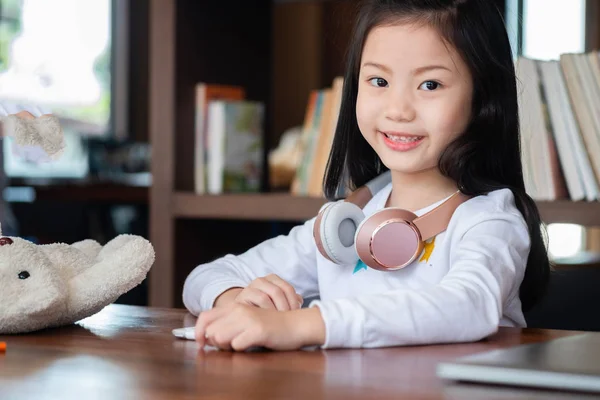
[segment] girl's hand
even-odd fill
[[[282,312],[272,309],[263,309],[241,304],[237,304],[231,307],[220,307],[201,313],[197,321],[195,330],[196,340],[202,347],[206,344],[225,350],[243,351],[251,347],[263,346],[274,350],[293,350],[310,345],[321,345],[325,339],[325,327],[318,308],[304,309],[286,312]]]
[[[220,296],[215,302],[215,306],[225,305],[232,302],[226,300],[236,294],[233,299],[233,303],[252,305],[260,308],[271,309],[282,311],[296,310],[302,308],[303,299],[288,282],[285,281],[275,274],[272,274],[267,276],[256,279],[250,283],[247,287],[242,289],[238,288],[231,289],[232,293],[225,292],[223,297]]]

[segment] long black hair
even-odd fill
[[[369,0],[360,9],[348,53],[340,113],[324,179],[324,193],[329,200],[335,199],[343,186],[350,190],[356,189],[387,169],[375,151],[365,140],[359,130],[355,112],[361,56],[366,37],[374,27],[404,23],[422,23],[436,28],[446,42],[454,46],[470,69],[473,79],[472,118],[464,133],[448,146],[440,157],[438,166],[442,174],[454,180],[462,193],[473,196],[485,194],[504,187],[511,190],[515,198],[516,205],[527,223],[531,240],[531,246],[524,278],[520,288],[520,296],[523,310],[527,311],[540,300],[547,287],[551,269],[548,257],[545,233],[536,204],[526,192],[522,172],[516,76],[509,40],[501,13],[490,0]]]

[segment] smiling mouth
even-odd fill
[[[409,143],[416,142],[424,138],[424,136],[420,136],[412,135],[401,133],[396,133],[386,132],[380,131],[385,137],[394,142],[405,143]]]

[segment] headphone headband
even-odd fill
[[[371,180],[364,185],[367,186],[372,195],[373,195],[382,189],[391,182],[391,171],[387,170]]]
[[[354,204],[361,208],[361,209],[365,207],[374,194],[381,190],[387,185],[391,182],[391,172],[392,171],[388,170],[372,179],[363,186],[357,189],[350,194],[345,200],[346,201]]]
[[[454,212],[459,205],[470,198],[459,191],[457,191],[443,202],[428,212],[414,219],[413,222],[418,228],[424,241],[429,239],[445,230]]]

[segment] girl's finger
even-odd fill
[[[207,334],[207,340],[211,346],[219,348],[223,350],[231,350],[231,341],[244,330],[245,327],[243,322],[229,315],[217,320],[208,326],[206,330]]]
[[[297,308],[302,308],[303,304],[304,304],[304,300],[302,296],[299,294],[297,294],[297,299],[299,303],[299,307]]]
[[[235,351],[244,351],[251,347],[255,346],[259,346],[261,345],[258,340],[259,338],[254,334],[252,329],[245,329],[236,336],[231,340],[231,348]]]
[[[248,287],[242,292],[238,296],[237,301],[261,308],[268,309],[277,309],[276,305],[268,294],[258,288]]]
[[[298,296],[293,286],[275,274],[271,274],[265,277],[266,279],[274,284],[282,290],[286,298],[289,305],[289,309],[292,310],[300,308],[298,301]]]
[[[272,282],[266,278],[259,278],[252,282],[252,286],[257,289],[267,294],[275,305],[276,309],[282,311],[286,311],[290,310],[290,304],[284,291],[276,284]]]
[[[214,321],[222,317],[228,310],[228,308],[218,307],[207,311],[201,312],[197,320],[195,328],[195,338],[198,343],[202,348],[206,343],[206,328]]]

